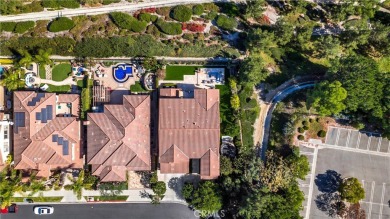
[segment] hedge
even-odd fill
[[[141,32],[145,31],[147,24],[147,22],[143,21],[139,21],[132,16],[128,14],[120,12],[113,12],[109,14],[112,20],[119,28],[126,29],[130,30],[134,32]]]
[[[214,20],[217,16],[218,14],[216,13],[218,12],[213,11],[209,12],[206,16],[204,16],[205,19],[210,20]]]
[[[148,23],[150,22],[154,22],[157,21],[158,17],[159,16],[148,14],[150,13],[142,13],[140,14],[139,14],[138,18],[140,21],[144,21]]]
[[[182,22],[186,22],[190,20],[192,16],[192,10],[189,8],[183,5],[179,5],[179,6],[174,7],[171,12],[171,14],[172,18],[178,21]]]
[[[234,30],[238,25],[237,20],[236,22],[235,18],[232,18],[225,15],[218,15],[216,21],[217,25],[221,28],[227,30]]]
[[[4,22],[0,23],[0,31],[2,31],[13,32],[15,28],[16,23],[14,22]]]
[[[204,9],[203,5],[198,4],[198,5],[193,6],[192,11],[194,15],[199,15],[203,14],[204,10]]]
[[[17,33],[21,34],[34,27],[35,26],[35,22],[33,21],[26,21],[24,22],[20,22],[16,23],[15,29],[14,32]]]
[[[42,0],[42,6],[46,8],[58,8],[62,7],[67,8],[78,8],[80,7],[80,3],[76,0]]]
[[[172,22],[166,22],[161,19],[158,19],[156,23],[156,25],[160,30],[162,32],[169,35],[178,35],[182,34],[182,26],[180,23]]]
[[[106,5],[114,3],[118,3],[122,0],[103,0],[102,3],[104,5]]]
[[[304,140],[304,136],[302,135],[298,135],[298,140]]]
[[[49,28],[48,28],[50,32],[58,32],[68,30],[74,27],[75,25],[74,21],[66,17],[59,17],[54,20],[49,24]]]

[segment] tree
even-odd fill
[[[7,165],[6,166],[0,173],[0,192],[1,208],[3,208],[11,205],[11,199],[14,195],[17,191],[18,192],[22,191],[23,187],[21,182],[22,176],[21,172],[18,171],[14,169],[11,166]]]
[[[276,192],[281,189],[286,188],[291,181],[293,181],[293,175],[292,171],[289,167],[287,162],[283,158],[272,151],[267,151],[266,162],[260,166],[260,181],[261,185],[267,188],[271,192]]]
[[[151,57],[144,57],[142,64],[142,65],[146,70],[155,71],[157,70],[159,66],[158,67],[158,63],[156,59],[157,58]]]
[[[262,13],[264,10],[265,0],[250,0],[246,2],[245,15],[248,18],[256,18],[262,15]]]
[[[331,59],[341,56],[342,46],[341,48],[340,42],[337,38],[332,36],[333,35],[330,35],[326,36],[322,36],[316,41],[315,42],[315,48],[316,55],[318,58],[322,58]]]
[[[238,25],[238,24],[235,18],[233,17],[229,17],[225,15],[221,14],[222,15],[218,15],[216,19],[216,23],[218,26],[219,27],[225,30],[231,31],[235,29]]]
[[[26,50],[19,50],[20,58],[18,61],[18,64],[23,67],[25,67],[29,65],[33,62],[33,58],[31,54]]]
[[[210,181],[204,181],[199,184],[199,187],[194,190],[193,197],[191,203],[196,209],[201,211],[201,215],[204,216],[217,211],[222,208],[222,198],[219,193],[217,184],[214,183]],[[206,211],[208,213],[205,215]]]
[[[247,83],[252,85],[257,84],[264,80],[268,76],[268,72],[264,69],[265,66],[264,61],[260,56],[256,55],[252,55],[245,59],[244,60],[240,69],[241,73],[240,78],[242,82]]]
[[[51,52],[52,54],[52,49],[50,48],[47,50],[39,49],[38,52],[38,54],[34,56],[35,61],[41,65],[50,65],[54,62],[50,59]]]
[[[239,98],[237,94],[232,94],[230,101],[231,105],[232,108],[236,111],[238,111],[240,107],[240,102]]]
[[[247,48],[253,53],[257,53],[261,51],[265,51],[267,53],[266,51],[270,51],[270,48],[274,48],[277,47],[276,42],[275,36],[272,32],[264,31],[259,28],[249,31],[248,35],[246,47]]]
[[[289,166],[294,177],[304,180],[306,176],[310,171],[310,165],[308,160],[306,156],[302,155],[299,154],[299,147],[295,147],[294,145],[294,147],[291,154],[286,158],[288,165]]]
[[[289,43],[293,38],[295,27],[287,17],[281,16],[277,21],[275,25],[275,37],[279,45],[283,46]]]
[[[58,32],[72,29],[75,25],[74,21],[66,17],[60,17],[58,18],[57,18],[50,23],[49,26],[48,30],[51,32]],[[66,1],[60,1],[63,2],[68,2]]]
[[[337,114],[346,108],[345,104],[343,102],[347,96],[347,91],[343,88],[341,83],[338,81],[331,82],[331,83],[327,81],[323,81],[316,85],[312,91],[308,95],[307,100],[307,104],[308,108],[313,107],[320,115],[325,116],[329,116],[333,114]]]
[[[346,210],[344,219],[365,219],[366,217],[366,215],[364,209],[361,208],[360,203],[355,203],[357,204],[351,204]]]
[[[79,201],[82,197],[82,189],[86,186],[84,183],[84,177],[85,173],[84,170],[81,170],[77,178],[74,178],[68,175],[68,179],[70,180],[72,184],[69,184],[65,186],[66,189],[70,190],[74,191],[73,192],[76,196]]]
[[[4,86],[5,87],[10,91],[16,90],[25,86],[25,82],[21,79],[21,76],[24,75],[24,70],[19,68],[20,69],[11,69],[7,70],[4,74],[4,78],[1,80],[0,81],[0,85]]]
[[[182,194],[184,198],[185,199],[189,202],[191,201],[194,189],[194,187],[192,183],[190,183],[186,182],[183,187],[182,190]]]
[[[338,60],[333,61],[332,64],[327,73],[333,80],[337,80],[341,82],[342,86],[347,92],[347,97],[344,101],[347,110],[354,112],[360,110],[363,112],[370,113],[373,117],[380,118],[384,117],[381,105],[381,101],[383,97],[384,80],[383,75],[379,73],[377,63],[370,58],[357,55],[349,55],[351,56],[344,57]]]
[[[365,192],[361,184],[357,178],[352,177],[350,178],[344,179],[339,188],[340,195],[343,200],[345,200],[350,203],[355,204],[357,203],[365,197]]]
[[[220,171],[222,175],[230,175],[233,171],[234,170],[232,164],[231,160],[227,157],[225,156],[221,156],[220,159]]]
[[[164,195],[166,191],[166,185],[164,181],[157,181],[157,182],[152,184],[152,189],[155,195],[152,196],[152,204],[159,204],[160,202],[164,197]]]

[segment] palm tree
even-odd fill
[[[7,71],[6,72],[4,75],[5,78],[1,80],[0,81],[0,85],[5,87],[10,91],[17,90],[18,88],[22,88],[25,86],[25,82],[20,78],[21,74],[24,74],[24,70],[20,69],[13,70],[11,69]]]
[[[22,50],[18,51],[21,56],[21,58],[18,62],[20,66],[26,67],[27,66],[33,62],[33,58],[31,54],[26,50]]]
[[[11,205],[11,198],[13,197],[15,192],[19,192],[22,191],[22,185],[21,181],[22,177],[21,173],[7,165],[0,173],[0,190],[1,208],[4,208]]]
[[[47,50],[39,49],[38,52],[38,54],[34,56],[35,61],[41,65],[50,65],[54,62],[50,59],[51,52],[52,54],[52,49],[50,48]]]
[[[84,174],[85,176],[84,170],[81,170],[78,177],[76,178],[74,178],[70,176],[68,176],[68,179],[73,183],[65,186],[65,189],[68,190],[73,190],[74,193],[80,201],[81,197],[82,199],[82,190],[84,186],[85,188],[84,179]]]

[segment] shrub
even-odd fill
[[[161,33],[157,27],[153,24],[151,26],[150,24],[147,28],[146,33],[149,34],[153,35],[154,37],[159,38],[161,35]]]
[[[192,11],[194,15],[201,15],[204,11],[204,9],[203,5],[197,4],[199,5],[196,5],[192,7]]]
[[[208,13],[204,18],[208,20],[214,20],[217,16],[218,14],[216,13],[218,12],[212,11]]]
[[[322,130],[320,130],[317,134],[317,136],[322,138],[326,136],[326,131]]]
[[[158,19],[156,23],[156,25],[160,30],[162,32],[169,35],[178,35],[182,34],[182,26],[180,23],[172,22],[165,22],[161,19]]]
[[[22,13],[23,13],[40,12],[44,10],[44,8],[42,6],[40,1],[34,1],[29,4],[23,5],[22,9]]]
[[[304,133],[305,130],[301,127],[299,127],[298,130],[299,133]]]
[[[139,21],[132,16],[128,14],[119,12],[114,12],[110,13],[110,16],[113,21],[119,28],[126,29],[130,30],[134,32],[142,32],[146,29],[147,23],[144,21]]]
[[[179,6],[174,7],[171,12],[172,18],[178,21],[182,22],[186,22],[190,20],[192,16],[192,10],[189,8],[183,5],[179,5]]]
[[[42,0],[42,6],[45,8],[58,8],[59,6],[59,4],[57,0]]]
[[[238,24],[234,17],[233,18],[223,15],[218,15],[216,21],[217,25],[221,28],[227,30],[232,30],[236,28]]]
[[[297,139],[298,137],[298,140],[304,140],[304,136],[302,135],[298,135]]]
[[[66,17],[60,17],[54,20],[49,24],[49,28],[48,28],[50,32],[58,32],[71,29],[72,28],[75,26],[74,21]]]
[[[145,8],[147,9],[142,9],[141,12],[144,13],[156,13],[157,9],[155,8]]]
[[[316,118],[316,122],[319,122],[320,120],[320,118]]]
[[[33,21],[26,21],[24,22],[20,22],[16,23],[15,30],[13,30],[17,33],[21,34],[34,27],[35,26],[35,22]]]
[[[13,32],[15,28],[16,23],[14,22],[4,22],[0,23],[0,31],[2,31]]]
[[[209,11],[213,11],[218,12],[219,10],[219,8],[216,4],[212,3],[207,3],[203,4],[205,10]]]
[[[104,5],[106,5],[114,3],[118,3],[122,0],[103,0],[102,3]]]
[[[303,126],[304,131],[305,130],[308,130],[310,128],[307,126]]]
[[[158,17],[159,16],[148,14],[150,13],[142,13],[140,14],[139,14],[138,18],[140,21],[144,21],[148,23],[150,22],[154,22],[157,21]]]
[[[182,37],[182,38],[187,40],[192,41],[194,40],[194,35],[189,33],[185,33]]]
[[[74,0],[58,0],[57,3],[58,1],[59,5],[65,8],[78,8],[80,7],[80,3],[78,1]]]
[[[304,121],[303,120],[302,125],[307,126],[310,124],[306,121]]]
[[[309,122],[312,123],[313,123],[314,120],[311,118],[309,118]]]
[[[186,23],[185,25],[185,29],[186,29],[193,32],[203,32],[205,28],[202,24],[192,23]]]
[[[157,8],[156,13],[162,16],[169,17],[169,16],[171,9],[170,7],[164,7],[160,8]]]

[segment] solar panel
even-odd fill
[[[36,112],[36,120],[41,120],[41,112]]]
[[[51,105],[49,105],[45,108],[47,108],[47,118],[48,120],[52,120],[53,118],[53,106]]]
[[[45,108],[44,107],[41,111],[42,116],[41,119],[42,123],[47,123],[47,109]]]
[[[18,127],[25,127],[25,112],[16,112],[15,115],[15,126]]]
[[[63,137],[58,137],[58,141],[57,141],[59,145],[63,145]]]
[[[52,142],[57,142],[58,138],[58,135],[56,134],[54,135],[52,135]]]
[[[69,142],[67,141],[62,142],[64,143],[63,146],[63,155],[69,155]]]
[[[37,93],[37,94],[34,98],[33,97],[31,101],[29,101],[27,105],[30,106],[35,106],[37,102],[38,102],[46,95],[43,93]]]

